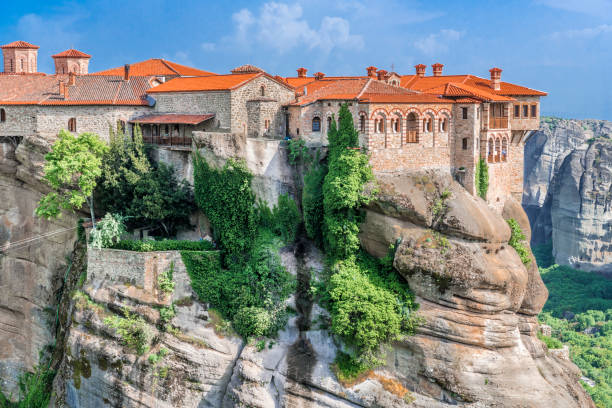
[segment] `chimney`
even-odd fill
[[[68,88],[66,84],[62,81],[60,79],[59,84],[59,93],[62,98],[63,96],[63,99],[68,99]]]
[[[370,66],[366,68],[367,74],[367,76],[372,78],[376,78],[376,74],[377,68],[373,66]]]
[[[415,65],[416,73],[416,75],[420,77],[425,77],[426,65],[422,64],[417,64],[419,65]]]
[[[124,80],[127,81],[129,80],[130,64],[125,64],[124,67]]]
[[[491,77],[491,88],[495,90],[500,90],[501,74],[502,70],[498,68],[495,67],[489,70]]]
[[[443,66],[445,65],[438,63],[436,63],[432,65],[433,72],[433,76],[440,77],[438,76],[442,76]]]
[[[324,78],[325,76],[325,74],[320,72],[318,72],[314,74],[314,76],[316,80],[320,80]]]
[[[75,85],[76,78],[76,74],[75,73],[71,71],[69,74],[68,79],[68,85],[71,86]]]
[[[387,71],[382,69],[378,71],[377,72],[377,78],[382,81],[386,79],[386,77]]]
[[[297,71],[298,77],[303,78],[301,77],[306,77],[307,69],[302,67],[301,67],[297,69]]]

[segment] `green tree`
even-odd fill
[[[488,166],[486,162],[483,158],[480,158],[477,163],[475,174],[475,182],[477,194],[486,201],[486,199],[489,183]]]
[[[115,133],[111,127],[109,151],[105,154],[101,180],[96,191],[96,198],[103,211],[124,214],[127,226],[131,229],[137,227],[150,226],[161,235],[172,236],[179,230],[191,227],[189,217],[195,209],[192,190],[184,180],[177,180],[174,169],[162,163],[156,163],[147,156],[143,142],[140,128],[135,126],[132,138],[119,131]]]
[[[329,152],[330,161],[346,150],[348,148],[355,148],[359,146],[358,133],[354,126],[353,117],[348,108],[348,106],[345,102],[341,107],[338,114],[338,126],[333,116],[328,134]]]
[[[322,164],[316,163],[311,168],[304,176],[304,185],[302,197],[302,205],[305,229],[309,238],[313,239],[318,246],[323,245],[323,221],[324,217],[323,194],[323,183],[328,170],[326,165]]]
[[[109,148],[93,133],[83,133],[77,136],[65,130],[61,130],[51,150],[45,157],[44,178],[53,190],[41,199],[36,210],[37,215],[48,219],[60,217],[62,210],[79,210],[86,202],[89,206],[92,220],[95,229],[95,221],[93,195],[97,180],[101,174],[102,157]]]

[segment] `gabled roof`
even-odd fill
[[[405,88],[429,93],[431,91],[438,92],[440,88],[450,83],[457,85],[464,85],[488,94],[503,96],[546,96],[547,93],[528,88],[518,85],[505,82],[500,82],[500,90],[494,90],[491,86],[491,80],[485,79],[471,75],[456,75],[430,76],[420,77],[416,75],[407,75],[402,77],[400,85]]]
[[[203,114],[185,114],[174,113],[170,114],[155,114],[142,116],[129,121],[130,123],[149,124],[181,124],[196,125],[215,117],[215,113]]]
[[[67,86],[67,98],[60,94],[59,81],[67,83],[69,75],[30,75],[26,76],[0,76],[0,105],[116,105],[145,106],[149,104],[146,98],[146,90],[151,87],[148,77],[133,77],[128,81],[124,81],[122,76],[103,76],[83,75],[75,77],[75,85]]]
[[[135,63],[130,65],[130,76],[195,76],[216,75],[214,73],[190,67],[166,60],[157,58],[151,59]],[[123,75],[124,71],[124,66],[119,67],[93,73],[92,75]]]
[[[69,49],[67,50],[59,53],[52,56],[54,58],[91,58],[91,55],[89,55],[80,51],[73,49]]]
[[[286,83],[275,78],[264,72],[256,73],[231,74],[223,75],[214,75],[198,77],[180,77],[174,78],[149,90],[148,93],[177,92],[221,91],[229,91],[240,87],[256,78],[264,76],[275,82],[280,84],[289,89],[294,89]]]
[[[24,41],[15,41],[8,44],[0,46],[0,48],[4,49],[5,48],[15,48],[34,49],[39,49],[40,47],[29,43]]]
[[[461,83],[455,83],[451,82],[442,86],[426,90],[425,93],[440,95],[448,97],[466,97],[488,102],[505,102],[514,101],[513,98],[493,93],[493,89],[487,89],[483,87],[476,87]]]

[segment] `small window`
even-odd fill
[[[152,128],[152,136],[157,137],[159,134],[159,130],[158,125],[153,125]]]
[[[0,109],[0,122],[5,122],[6,120],[6,114],[5,109],[1,108],[3,109]]]
[[[528,117],[528,113],[529,105],[525,104],[521,107],[523,107],[523,111],[522,113],[524,118],[527,118]]]
[[[327,118],[327,127],[328,129],[331,127],[332,121],[332,119],[329,115]]]
[[[314,117],[312,120],[312,130],[313,132],[317,132],[321,131],[321,121],[319,117]],[[297,131],[298,135],[299,133],[299,128]]]
[[[520,106],[519,104],[515,104],[514,107],[514,117],[516,118],[520,118]]]
[[[366,121],[365,115],[360,115],[360,130],[361,132],[365,132],[365,119]]]
[[[463,138],[462,141],[462,148],[463,150],[467,150],[468,148],[468,138]]]
[[[463,119],[467,119],[468,117],[468,109],[467,107],[463,107],[462,110],[462,117]]]
[[[399,132],[399,121],[401,120],[397,119],[394,119],[393,128],[394,132]]]
[[[126,126],[126,122],[122,120],[120,120],[118,121],[119,129],[120,131],[125,134]]]
[[[71,132],[76,132],[77,126],[76,122],[76,118],[70,118],[68,122],[68,130]]]
[[[300,129],[298,128],[296,128],[296,133],[299,137],[300,131]]]
[[[537,106],[536,104],[532,104],[531,107],[531,117],[534,118],[538,115],[536,115],[537,113]]]
[[[170,130],[168,125],[164,125],[164,131],[163,135],[164,137],[168,137],[169,136],[169,132]]]
[[[13,72],[14,70],[13,60],[11,58],[9,61],[9,68],[10,66],[9,72]]]
[[[329,103],[326,105],[331,106],[331,103],[327,102]]]
[[[270,121],[269,120],[265,120],[264,122],[264,126],[266,130],[269,130]]]
[[[260,88],[260,96],[263,96],[261,97],[265,96],[265,88],[266,87],[262,86]]]
[[[20,60],[21,64],[21,70],[24,71],[25,71],[25,60],[23,59]]]

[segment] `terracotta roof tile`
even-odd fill
[[[89,55],[80,51],[73,49],[69,49],[67,50],[62,52],[54,55],[51,57],[56,58],[63,58],[61,57],[70,58],[91,58],[91,55]]]
[[[148,93],[169,92],[182,92],[203,91],[230,90],[240,86],[256,77],[263,75],[263,73],[249,73],[245,74],[239,74],[217,75],[198,77],[180,77],[174,78],[149,90]]]
[[[421,91],[427,91],[444,86],[449,83],[463,84],[480,89],[480,91],[496,95],[507,96],[517,96],[522,95],[543,96],[547,95],[546,93],[528,88],[518,85],[505,82],[501,82],[500,86],[500,90],[494,90],[491,86],[491,80],[485,79],[471,75],[454,75],[419,77],[415,75],[407,75],[402,77],[401,86],[410,89]]]
[[[149,105],[146,96],[146,91],[150,86],[148,77],[134,77],[125,82],[121,76],[102,76],[84,75],[75,77],[75,85],[67,86],[67,98],[60,94],[59,81],[67,83],[68,75],[44,75],[10,76],[0,76],[0,105],[29,105],[33,104],[44,105]]]
[[[260,68],[250,64],[246,64],[235,68],[230,71],[230,72],[234,74],[251,73],[256,73],[263,72],[265,71]]]
[[[196,114],[179,114],[176,113],[172,114],[156,114],[143,116],[130,121],[131,123],[152,124],[185,124],[196,125],[210,119],[215,117],[215,113],[198,115]]]
[[[151,59],[139,62],[130,65],[130,76],[198,76],[215,75],[214,73],[207,71],[200,70],[195,68],[186,66],[162,59]],[[124,71],[124,66],[114,68],[94,73],[93,75],[123,75]]]
[[[35,49],[39,49],[40,47],[29,43],[24,41],[15,41],[8,44],[0,46],[0,48],[18,48]]]

